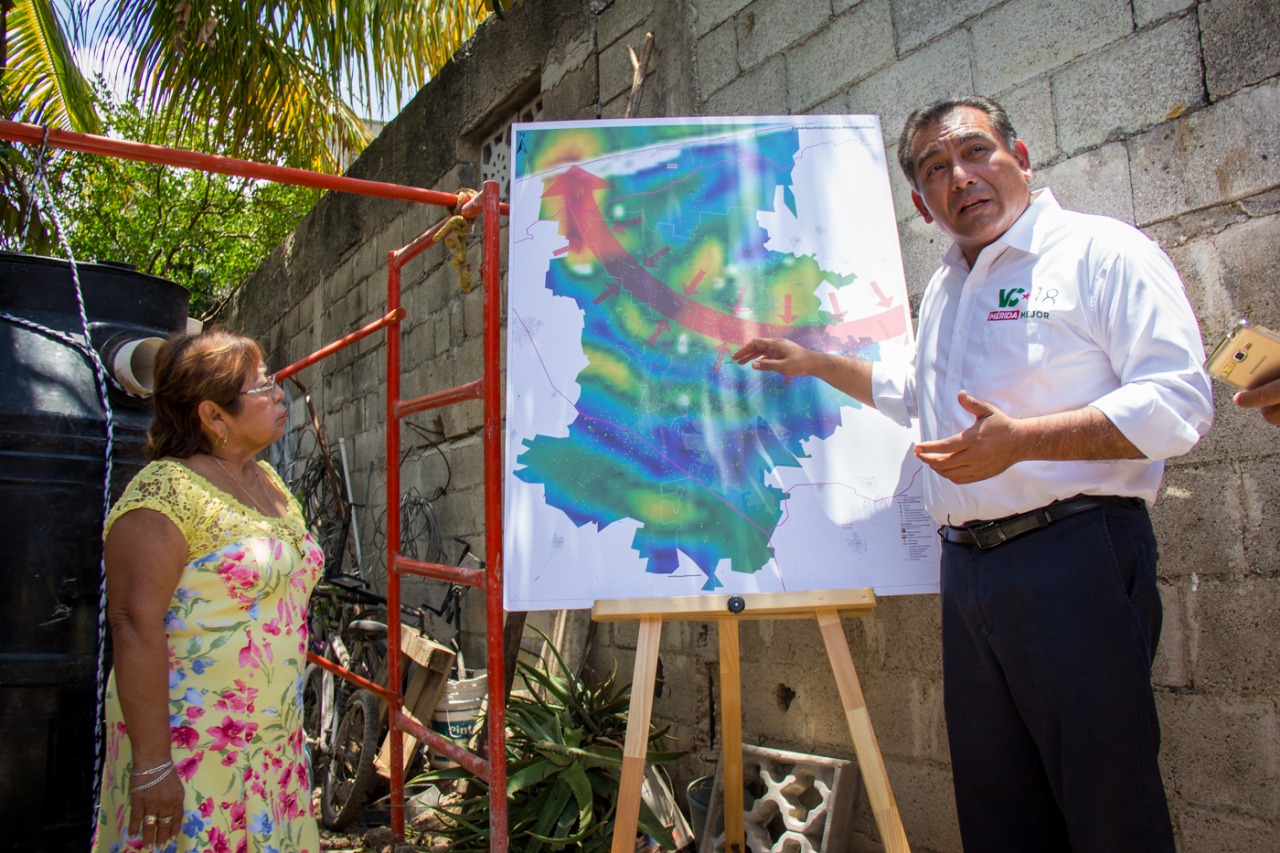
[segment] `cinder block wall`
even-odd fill
[[[1209,343],[1239,315],[1280,327],[1274,272],[1280,268],[1280,5],[1271,0],[626,0],[527,0],[500,21],[489,21],[470,44],[384,131],[349,174],[449,191],[477,184],[481,147],[517,107],[539,97],[544,120],[623,116],[632,77],[627,51],[653,30],[656,49],[638,115],[877,113],[891,152],[909,109],[936,97],[977,92],[1001,98],[1031,150],[1037,185],[1052,186],[1065,205],[1134,222],[1161,244],[1179,267]],[[1170,464],[1155,516],[1160,541],[1165,627],[1155,674],[1164,732],[1163,766],[1182,851],[1280,850],[1280,520],[1279,433],[1217,392],[1218,424],[1193,453]],[[277,365],[300,357],[382,313],[387,252],[417,235],[439,216],[433,208],[330,194],[242,288],[224,319],[261,338]],[[883,598],[874,616],[845,625],[913,850],[959,851],[943,721],[936,598]],[[817,630],[809,622],[748,622],[743,625],[744,739],[764,745],[841,757],[853,756]],[[477,377],[480,357],[480,289],[463,295],[442,251],[432,251],[405,270],[405,394],[417,394]],[[717,643],[714,630],[696,623],[666,626],[655,718],[669,723],[690,755],[676,770],[681,783],[714,767]],[[384,349],[377,337],[303,374],[331,437],[346,437],[357,473],[376,463],[368,517],[381,507]],[[423,416],[449,461],[448,491],[435,502],[444,534],[483,545],[479,406],[471,403],[434,420]],[[944,241],[914,213],[903,178],[891,170],[907,277],[915,301],[945,248]],[[601,625],[589,656],[596,668],[631,671],[636,628]],[[405,462],[406,483],[428,496],[447,481],[440,455],[428,451]],[[878,850],[871,812],[860,794],[848,850]],[[480,660],[479,599],[473,596],[465,652]]]

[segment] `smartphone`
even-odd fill
[[[1210,375],[1237,389],[1249,389],[1280,377],[1280,335],[1266,328],[1252,324],[1246,319],[1241,319],[1212,352],[1206,361],[1206,368]]]

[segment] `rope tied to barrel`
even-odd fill
[[[450,265],[459,275],[460,288],[463,293],[470,293],[472,280],[472,272],[466,256],[466,243],[473,223],[462,214],[463,207],[472,199],[480,194],[477,190],[462,187],[457,193],[457,202],[453,209],[453,215],[449,217],[441,227],[444,244],[453,254]]]

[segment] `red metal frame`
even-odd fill
[[[446,219],[400,249],[388,253],[388,312],[381,318],[275,373],[282,380],[374,333],[387,330],[387,473],[388,613],[400,613],[402,575],[416,575],[484,589],[489,701],[487,715],[489,759],[467,751],[404,714],[399,618],[388,618],[388,687],[378,686],[309,652],[309,661],[389,701],[391,728],[391,816],[394,841],[405,840],[403,739],[394,734],[407,732],[473,773],[489,785],[491,850],[504,853],[508,850],[508,826],[502,590],[503,572],[500,363],[500,216],[508,212],[495,181],[486,182],[481,193],[471,198],[414,187],[317,173],[305,170],[0,120],[0,139],[258,179],[441,206],[470,219],[481,218],[483,226],[483,379],[409,400],[400,400],[401,322],[406,315],[401,303],[400,272],[405,263],[438,242]],[[483,399],[486,569],[476,570],[410,560],[400,555],[400,420],[410,414],[474,399]]]

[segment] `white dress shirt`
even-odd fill
[[[1086,461],[1025,461],[985,481],[959,486],[925,468],[925,500],[932,517],[942,525],[996,519],[1080,494],[1135,496],[1154,502],[1166,458],[1186,453],[1212,424],[1213,408],[1202,339],[1179,277],[1169,258],[1139,230],[1117,220],[1063,210],[1048,190],[1034,192],[1029,208],[997,241],[983,249],[971,269],[956,245],[952,245],[923,295],[914,365],[874,363],[871,387],[876,408],[902,425],[918,417],[922,441],[944,438],[968,429],[976,419],[957,402],[960,389],[1016,418],[1064,412],[1091,405],[1102,411],[1147,459]]]

